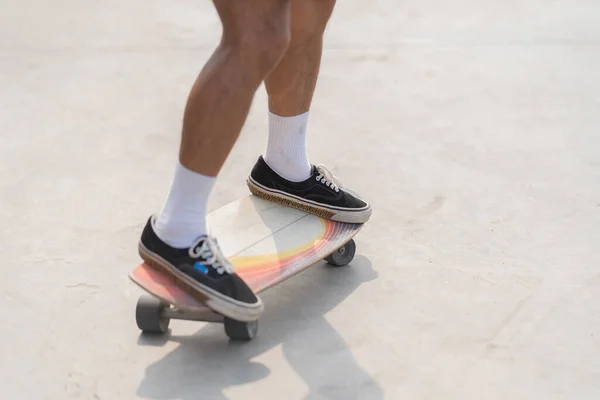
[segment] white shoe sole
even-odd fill
[[[301,210],[318,216],[322,218],[345,223],[364,223],[368,221],[372,212],[370,204],[361,209],[349,210],[339,207],[327,206],[298,197],[282,191],[268,188],[262,185],[249,177],[247,183],[250,190],[253,194],[266,200]]]

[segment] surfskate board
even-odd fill
[[[322,218],[291,207],[277,204],[250,195],[222,207],[206,216],[211,235],[217,238],[224,255],[232,262],[237,273],[255,293],[259,293],[295,275],[322,260],[333,266],[346,266],[353,260],[356,248],[353,238],[364,225],[343,223]],[[242,322],[222,316],[210,309],[204,302],[202,295],[186,287],[161,271],[146,264],[140,264],[129,273],[130,279],[151,295],[140,296],[136,308],[136,322],[139,329],[148,333],[166,333],[171,319],[191,320],[224,323],[226,335],[235,340],[251,340],[257,335],[258,321]]]

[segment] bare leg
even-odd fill
[[[283,58],[265,80],[269,101],[269,135],[264,160],[278,175],[289,181],[298,182],[308,179],[312,172],[312,168],[307,156],[306,139],[309,111],[320,68],[324,32],[336,0],[292,0],[291,43]]]
[[[318,77],[321,60],[324,31],[334,8],[335,0],[292,0],[291,42],[284,56],[279,63],[267,77],[265,83],[269,98],[269,108],[271,112],[280,116],[294,116],[304,113],[309,110]]]
[[[215,179],[237,138],[246,119],[254,94],[264,78],[278,62],[288,46],[290,34],[290,0],[213,0],[223,26],[223,34],[220,44],[200,74],[190,93],[184,114],[180,155],[170,192],[159,216],[148,220],[138,247],[141,256],[147,264],[168,274],[171,278],[202,296],[208,306],[222,315],[241,321],[255,321],[262,312],[263,303],[236,273],[233,267],[220,250],[216,241],[206,233],[206,202]]]
[[[213,0],[223,26],[223,36],[220,44],[201,72],[190,93],[184,115],[180,156],[181,164],[193,171],[209,176],[216,176],[220,170],[239,135],[247,116],[254,95],[264,78],[280,60],[288,45],[290,34],[290,0],[254,0],[250,1],[230,0]]]
[[[290,38],[290,0],[213,0],[223,26],[223,32],[221,42],[201,72],[190,92],[184,113],[179,162],[176,166],[173,182],[166,201],[154,224],[158,237],[171,246],[181,248],[187,247],[198,237],[207,232],[206,221],[206,205],[217,176],[241,131],[256,91],[264,78],[280,60],[288,45]]]

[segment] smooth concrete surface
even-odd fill
[[[190,85],[220,36],[220,28],[209,1],[126,0],[82,1],[0,0],[0,399],[20,399],[461,399],[599,399],[600,390],[600,2],[593,0],[452,1],[340,0],[327,35],[321,78],[312,110],[309,144],[311,161],[328,165],[344,182],[373,202],[375,215],[357,238],[359,254],[351,267],[342,270],[316,266],[265,294],[266,310],[257,340],[247,344],[229,343],[220,326],[174,321],[170,335],[162,339],[141,337],[134,322],[134,305],[140,292],[126,276],[139,259],[136,244],[147,217],[161,206],[168,190],[177,153],[183,105]],[[220,177],[210,204],[211,211],[248,193],[244,178],[266,144],[266,97],[261,88],[242,135]]]

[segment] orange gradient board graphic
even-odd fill
[[[362,228],[362,224],[348,224],[323,219],[292,208],[271,203],[251,195],[223,207],[208,215],[208,224],[212,234],[216,237],[225,255],[233,264],[236,271],[256,293],[260,292],[298,273],[321,260],[345,244]],[[190,295],[182,284],[174,281],[163,273],[145,264],[141,264],[130,273],[130,278],[137,284],[155,296],[166,302],[182,308],[204,308],[202,299],[198,294]]]

